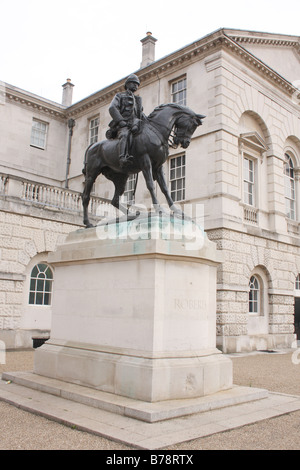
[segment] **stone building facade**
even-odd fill
[[[173,102],[185,105],[206,116],[202,126],[198,128],[188,149],[172,149],[164,170],[173,196],[177,204],[204,209],[204,230],[223,253],[224,261],[218,270],[217,291],[217,346],[225,352],[233,352],[294,347],[299,325],[300,267],[300,244],[299,240],[300,198],[299,174],[300,162],[300,97],[297,87],[300,83],[300,37],[234,30],[221,29],[159,60],[155,60],[155,40],[150,33],[142,41],[143,56],[140,69],[135,72],[142,82],[137,93],[142,97],[145,115],[149,114],[159,104]],[[110,118],[108,108],[115,93],[124,89],[124,78],[77,103],[71,104],[72,84],[69,79],[63,86],[63,104],[54,103],[4,83],[0,103],[0,128],[2,145],[0,151],[1,191],[1,242],[0,339],[9,347],[28,347],[33,337],[49,333],[51,316],[51,296],[45,295],[49,305],[30,304],[28,299],[41,298],[36,284],[42,279],[55,289],[55,272],[45,281],[46,271],[33,271],[34,266],[47,266],[47,256],[68,232],[82,226],[80,194],[83,187],[82,167],[85,149],[91,142],[104,139]],[[112,184],[100,176],[96,182],[90,207],[93,216],[102,217],[112,210],[108,202],[113,193]],[[142,177],[138,181],[135,201],[150,207],[150,198]],[[124,198],[131,199],[134,182],[130,180]]]

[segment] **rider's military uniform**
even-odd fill
[[[135,82],[139,85],[140,83],[138,77],[132,73],[127,79],[125,83],[126,92],[121,92],[116,94],[111,103],[109,109],[110,114],[113,119],[109,125],[110,128],[106,135],[109,138],[114,138],[117,136],[119,139],[119,156],[121,161],[126,162],[130,162],[131,157],[129,155],[129,144],[128,142],[131,132],[136,133],[139,127],[139,123],[143,116],[142,98],[138,96],[135,96],[133,92],[127,89],[127,85],[130,81]]]

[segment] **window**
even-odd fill
[[[170,159],[170,182],[171,196],[174,202],[181,201],[185,199],[185,154],[180,156],[174,157]]]
[[[96,118],[91,119],[89,125],[89,144],[92,144],[98,141],[99,123],[99,117],[94,117]]]
[[[255,205],[255,165],[253,160],[245,157],[243,163],[243,173],[244,183],[243,181],[244,187],[244,203],[253,206]]]
[[[137,175],[134,174],[130,175],[126,183],[126,185],[124,193],[125,201],[128,203],[134,203],[134,195],[136,183],[136,176]]]
[[[53,278],[53,273],[50,267],[47,264],[41,263],[34,266],[31,273],[29,299],[29,304],[38,305],[51,305],[51,297]]]
[[[256,276],[251,276],[249,284],[249,289],[250,287],[249,294],[249,313],[254,313],[259,314],[260,312],[260,285],[258,280]]]
[[[32,125],[31,138],[31,143],[30,141],[31,146],[37,147],[43,149],[45,149],[46,145],[46,141],[48,128],[48,124],[44,122],[33,119]]]
[[[296,290],[300,290],[300,272],[296,278],[295,284],[295,288]]]
[[[172,82],[171,88],[172,102],[175,103],[186,106],[186,78],[184,78],[180,80],[173,83]]]
[[[294,168],[293,163],[291,157],[287,154],[285,154],[284,173],[285,195],[285,199],[286,215],[289,219],[294,220],[296,219],[295,200],[295,181]]]

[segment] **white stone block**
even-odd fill
[[[151,224],[159,230],[150,232],[153,238],[144,238],[146,231],[144,223],[140,227],[140,238],[134,240],[129,237],[105,239],[100,239],[96,228],[74,232],[68,236],[65,244],[49,255],[49,261],[55,268],[56,281],[53,296],[51,339],[35,352],[35,373],[97,388],[101,390],[146,401],[155,401],[202,396],[232,387],[231,361],[223,356],[216,348],[216,272],[220,259],[214,243],[209,241],[202,233],[201,248],[191,249],[191,238],[174,239],[177,230],[173,223],[170,238],[166,236],[165,227],[157,226],[157,219]],[[120,225],[118,234],[125,235]]]

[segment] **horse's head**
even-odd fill
[[[189,112],[180,114],[178,118],[176,119],[175,124],[175,128],[173,140],[175,146],[181,145],[185,150],[189,146],[192,136],[198,126],[202,124],[202,120],[206,117],[200,114],[196,114],[189,110]]]

